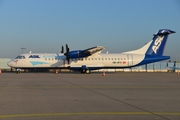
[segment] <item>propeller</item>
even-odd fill
[[[64,47],[62,45],[61,53],[64,53]]]
[[[70,59],[69,52],[70,50],[68,46],[68,44],[66,44],[66,53],[64,53],[64,47],[62,45],[62,48],[61,52],[62,54],[63,52],[66,57],[66,59],[69,65]]]

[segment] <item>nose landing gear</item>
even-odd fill
[[[17,70],[17,74],[20,74],[21,73],[21,69],[19,68],[15,69]]]

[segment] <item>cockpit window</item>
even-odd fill
[[[25,56],[18,56],[14,59],[25,59]]]

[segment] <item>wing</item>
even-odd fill
[[[81,51],[82,54],[88,54],[93,55],[91,54],[99,53],[106,48],[103,46],[94,46],[96,47],[89,48]]]
[[[71,58],[78,58],[87,57],[97,53],[97,54],[101,52],[101,51],[105,49],[105,47],[103,46],[97,46],[83,50],[77,50],[71,51],[68,53],[68,57]]]

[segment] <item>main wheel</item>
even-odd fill
[[[88,74],[90,74],[90,70],[87,69],[85,73]]]

